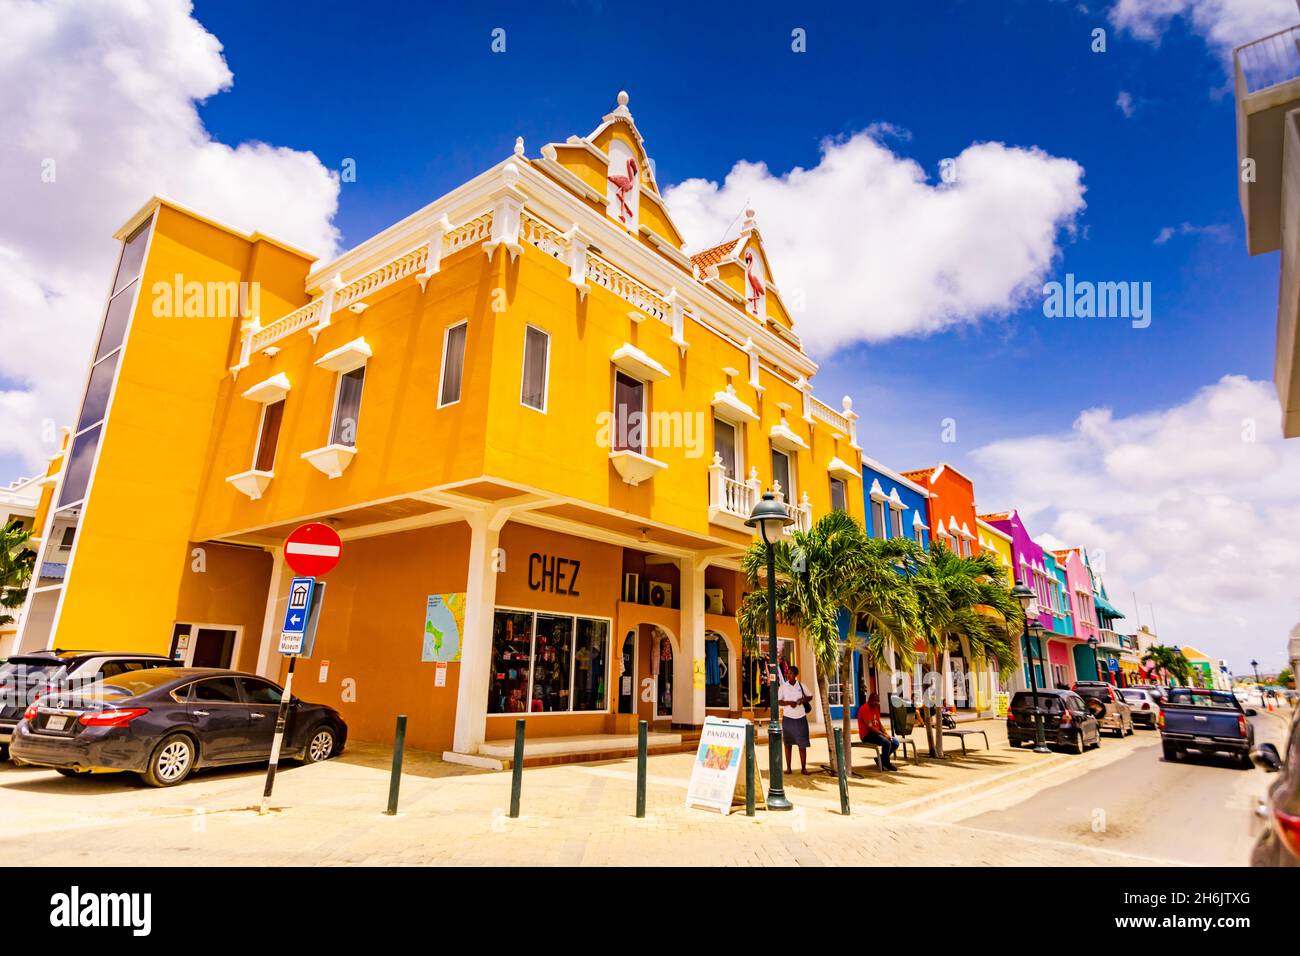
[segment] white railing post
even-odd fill
[[[671,341],[679,348],[679,352],[684,355],[690,344],[684,339],[684,310],[680,296],[675,287],[671,287],[664,298],[669,310],[668,318],[671,329]]]
[[[728,511],[724,488],[725,472],[725,467],[722,462],[720,454],[715,451],[712,461],[709,467],[710,479],[709,485],[710,489],[710,506]]]
[[[589,245],[580,227],[576,223],[561,236],[567,242],[566,260],[570,270],[568,280],[572,284],[578,289],[580,297],[584,298],[589,290],[587,279],[587,258]]]
[[[842,413],[844,418],[848,421],[850,433],[849,437],[850,441],[850,446],[856,450],[860,450],[857,438],[857,428],[856,423],[859,417],[853,410],[853,406],[852,399],[847,395],[842,398]]]
[[[331,319],[336,293],[344,287],[345,283],[341,275],[336,274],[323,284],[321,302],[317,323],[308,330],[314,343],[320,332],[331,324]]]
[[[427,242],[427,251],[425,268],[416,278],[423,293],[427,283],[431,277],[439,272],[445,236],[452,231],[453,227],[447,216],[443,215],[431,228]]]
[[[505,165],[502,170],[503,184],[493,196],[495,203],[493,211],[490,238],[481,246],[490,260],[493,256],[497,247],[504,245],[513,261],[523,251],[519,239],[525,197],[518,185],[519,168],[511,161]]]

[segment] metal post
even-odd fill
[[[775,553],[773,544],[766,541],[766,530],[763,534],[767,548],[767,590],[769,645],[769,697],[770,713],[769,736],[769,789],[765,807],[770,810],[790,810],[792,805],[785,795],[783,786],[782,739],[778,695],[779,673],[777,630],[775,566]]]
[[[1029,660],[1029,670],[1031,690],[1035,717],[1036,743],[1034,753],[1051,753],[1046,744],[1043,717],[1040,705],[1035,669],[1034,650],[1027,618],[1024,634]]]
[[[835,726],[834,731],[841,811],[843,815],[850,815],[844,748],[843,731],[842,726]]]
[[[647,765],[647,721],[641,719],[638,724],[637,788],[636,793],[636,818],[645,818]]]
[[[277,769],[280,752],[287,723],[296,655],[290,655],[287,674],[277,715],[264,792],[259,809],[259,815],[267,813]]]
[[[403,714],[397,716],[388,802],[386,815],[395,815],[397,811],[401,775],[404,753],[404,745],[406,732],[407,716]]]
[[[754,727],[752,723],[747,723],[745,732],[746,782],[746,816],[755,816],[756,755],[755,750]]]
[[[512,779],[509,817],[518,818],[520,814],[520,804],[526,721],[521,718],[516,720],[516,728],[512,769]]]

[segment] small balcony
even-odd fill
[[[1246,226],[1248,251],[1253,255],[1276,250],[1281,246],[1281,206],[1282,202],[1284,121],[1287,113],[1300,105],[1300,25],[1238,47],[1234,52],[1235,94],[1237,109],[1238,167],[1237,174],[1241,205]],[[1244,166],[1248,161],[1253,168],[1249,176]]]
[[[762,485],[755,468],[751,468],[749,478],[744,481],[727,476],[725,467],[719,454],[715,453],[713,461],[709,468],[709,510],[708,515],[710,523],[732,528],[746,533],[757,533],[745,524],[762,494]],[[779,483],[775,481],[772,489],[794,522],[785,529],[787,534],[795,531],[809,531],[812,523],[811,506],[806,493],[799,504],[786,502]]]

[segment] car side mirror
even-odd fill
[[[1245,708],[1244,711],[1245,716],[1250,717],[1257,716],[1258,711],[1254,708]]]
[[[1280,755],[1275,745],[1271,743],[1263,743],[1250,752],[1250,758],[1257,768],[1269,773],[1279,772],[1283,765]]]

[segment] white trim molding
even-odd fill
[[[325,370],[342,374],[353,371],[365,365],[372,356],[372,349],[362,336],[327,353],[316,360],[314,364]]]
[[[637,347],[626,342],[612,353],[610,360],[616,367],[636,378],[650,382],[660,381],[671,376],[668,369]]]
[[[290,382],[286,374],[281,372],[252,386],[241,394],[243,398],[263,404],[272,404],[285,398],[291,387]]]

